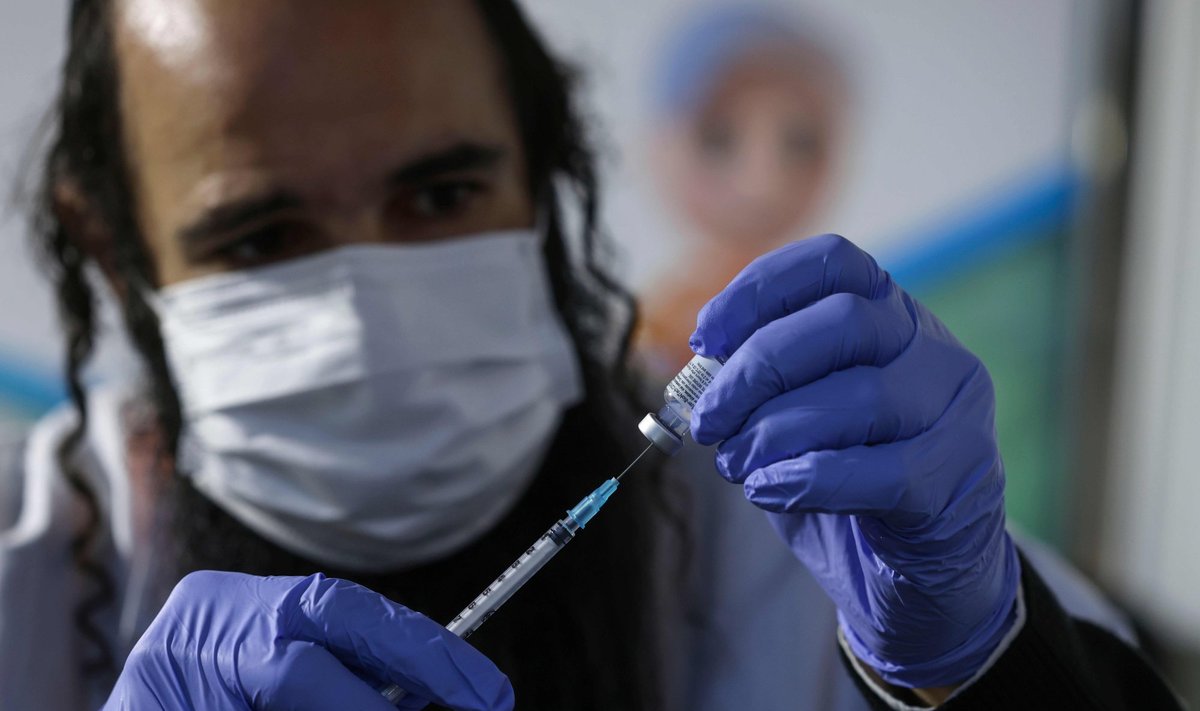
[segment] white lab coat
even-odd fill
[[[740,488],[726,484],[712,470],[710,454],[697,446],[679,456],[674,480],[691,488],[694,567],[687,589],[663,603],[667,640],[668,693],[678,707],[697,711],[826,709],[867,709],[838,657],[835,610],[813,579],[778,538],[759,511],[742,499]],[[0,456],[0,707],[8,711],[72,711],[100,706],[107,690],[85,688],[79,669],[82,646],[71,615],[86,586],[72,562],[68,542],[83,514],[58,470],[55,449],[74,421],[73,411],[64,407],[39,422],[22,446]],[[154,615],[162,599],[147,593],[147,572],[154,570],[153,551],[132,536],[130,489],[123,460],[124,440],[119,413],[128,391],[112,387],[92,393],[88,447],[81,462],[99,495],[105,516],[101,550],[118,584],[115,603],[103,613],[103,629],[125,654]],[[1121,617],[1079,576],[1040,547],[1026,542],[1021,546],[1065,604],[1076,615],[1097,621],[1131,639]]]

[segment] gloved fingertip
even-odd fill
[[[720,438],[715,435],[710,425],[711,418],[705,416],[696,411],[700,408],[698,402],[696,407],[693,411],[690,423],[690,430],[692,438],[696,443],[702,446],[710,446],[719,443]]]
[[[739,483],[737,476],[731,469],[731,455],[723,448],[717,451],[714,458],[714,464],[717,471],[720,476],[731,483]]]
[[[494,702],[491,708],[495,711],[512,711],[515,707],[515,694],[511,684],[506,675],[504,685]]]
[[[731,430],[726,413],[728,397],[722,390],[719,383],[714,382],[698,397],[692,409],[691,426],[693,438],[699,443],[706,446],[718,444],[734,435],[735,431]]]
[[[789,487],[783,487],[776,477],[769,474],[769,469],[758,469],[748,475],[745,479],[743,484],[744,494],[747,500],[763,510],[774,513],[788,513],[792,502],[795,497]]]
[[[689,347],[695,354],[711,358],[722,360],[728,357],[727,348],[728,337],[717,316],[717,312],[710,305],[706,305],[697,316],[697,324],[688,341]]]
[[[693,336],[689,341],[689,346],[693,353],[700,356],[717,360],[723,363],[730,357],[732,349],[728,347],[728,339],[724,336],[715,336],[711,334],[703,336]]]

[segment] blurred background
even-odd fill
[[[1015,526],[1061,550],[1129,610],[1143,629],[1146,646],[1193,704],[1200,704],[1200,533],[1191,506],[1200,506],[1200,469],[1187,447],[1200,439],[1200,279],[1200,216],[1200,4],[1080,0],[1019,0],[1003,3],[802,0],[717,4],[687,0],[525,0],[554,47],[577,66],[604,159],[607,225],[622,248],[623,273],[643,298],[644,322],[637,338],[637,357],[645,370],[667,376],[682,364],[694,312],[753,256],[803,235],[837,231],[874,253],[904,287],[924,301],[985,361],[997,385],[997,427],[1009,477],[1008,507]],[[0,216],[0,438],[14,438],[63,399],[53,306],[27,245],[21,186],[61,59],[65,4],[57,0],[4,0],[0,12],[0,175],[14,197]],[[119,339],[113,340],[92,377],[124,366]]]

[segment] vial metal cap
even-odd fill
[[[642,434],[659,450],[670,457],[679,451],[683,443],[681,438],[660,422],[654,414],[647,414],[641,421],[638,427]]]

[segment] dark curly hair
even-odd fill
[[[573,73],[553,58],[513,0],[474,0],[500,52],[526,155],[529,188],[547,224],[546,258],[557,304],[571,333],[584,373],[586,400],[567,414],[538,478],[514,511],[481,541],[445,560],[413,570],[370,576],[330,569],[281,549],[247,529],[191,487],[186,477],[169,475],[181,555],[176,576],[203,567],[262,574],[304,574],[318,570],[355,580],[439,619],[447,619],[518,552],[510,545],[532,539],[571,502],[626,462],[636,444],[629,434],[636,386],[624,368],[636,311],[634,299],[608,274],[612,248],[597,224],[598,184],[592,152],[572,97]],[[122,143],[117,67],[111,22],[112,0],[74,0],[71,5],[68,49],[34,220],[35,235],[54,284],[67,343],[66,383],[80,418],[58,449],[59,465],[87,514],[70,545],[75,563],[91,583],[89,593],[73,614],[87,646],[86,672],[111,679],[119,663],[98,626],[97,614],[112,603],[114,583],[96,553],[106,523],[96,495],[77,462],[89,414],[80,372],[92,354],[96,336],[95,295],[85,272],[91,256],[61,212],[61,192],[65,185],[79,193],[113,242],[112,263],[103,265],[119,284],[158,283],[136,219],[130,169]],[[583,709],[644,709],[658,706],[657,643],[651,618],[653,516],[677,517],[659,494],[656,472],[631,480],[622,493],[623,500],[562,557],[472,640],[511,676],[524,708]],[[137,289],[122,293],[123,322],[143,364],[166,450],[164,460],[173,462],[183,420],[169,373],[156,317]]]

